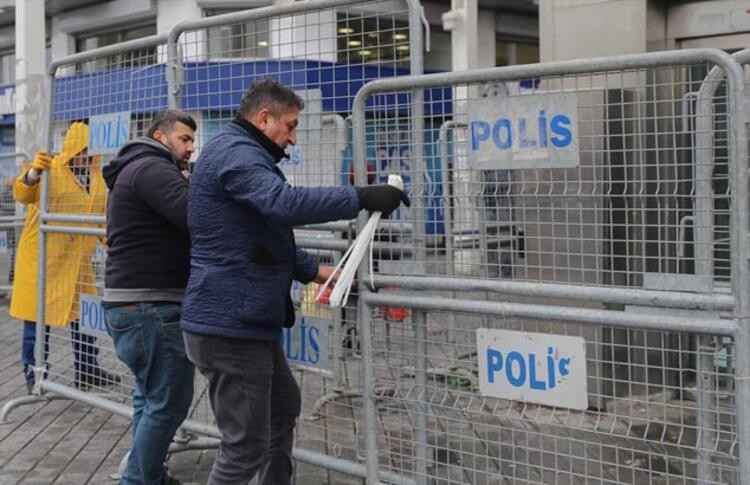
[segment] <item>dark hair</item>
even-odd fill
[[[197,129],[197,125],[194,119],[187,113],[183,111],[175,109],[169,109],[156,115],[147,133],[147,136],[153,138],[154,133],[159,130],[168,135],[174,128],[175,123],[179,122],[189,127],[194,131]]]
[[[294,107],[301,111],[304,107],[304,102],[293,90],[273,79],[266,78],[262,80],[254,82],[243,95],[238,111],[238,116],[243,117],[251,116],[263,108],[267,108],[273,116],[278,118]]]

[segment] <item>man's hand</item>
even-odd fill
[[[52,161],[52,157],[47,152],[39,150],[36,154],[31,163],[31,167],[26,174],[26,181],[31,184],[36,184],[39,180],[42,172],[50,169]]]
[[[40,150],[36,154],[34,158],[31,163],[31,167],[35,169],[39,173],[48,170],[51,166],[52,161],[52,157],[45,151]]]
[[[358,187],[357,192],[360,208],[368,210],[370,212],[381,212],[383,217],[388,217],[402,203],[408,207],[410,206],[410,201],[404,192],[397,188],[390,185],[380,185],[376,186]]]
[[[334,271],[334,266],[326,265],[320,264],[317,275],[313,281],[316,283],[321,284],[325,283]],[[332,282],[334,283],[337,281],[340,271],[335,271],[337,272],[333,275]]]

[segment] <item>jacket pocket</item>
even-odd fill
[[[286,301],[290,290],[291,278],[291,271],[288,265],[282,264],[271,265],[250,263],[247,270],[246,281],[242,299],[238,308],[238,316],[241,321],[250,323],[255,326],[267,328],[281,328],[286,318]]]

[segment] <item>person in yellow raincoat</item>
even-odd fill
[[[49,187],[48,212],[104,215],[106,203],[106,188],[101,173],[98,156],[87,156],[89,126],[82,122],[73,122],[65,135],[61,153],[53,158],[44,152],[37,153],[32,162],[25,166],[12,187],[15,200],[27,206],[27,213],[17,252],[10,315],[24,321],[22,360],[27,387],[30,393],[34,383],[34,368],[35,321],[37,317],[37,286],[38,262],[40,177],[42,172],[49,170]],[[119,382],[119,377],[106,372],[99,368],[94,337],[79,332],[79,297],[80,293],[96,295],[95,278],[91,259],[96,247],[96,238],[78,234],[47,233],[47,246],[45,320],[47,325],[64,326],[70,323],[74,358],[75,382],[77,387],[101,386]],[[45,362],[48,349],[49,327],[45,329]]]

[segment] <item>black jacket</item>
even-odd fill
[[[171,151],[158,141],[150,138],[140,138],[124,145],[115,159],[102,170],[109,190],[107,213],[107,238],[109,247],[106,266],[104,300],[112,302],[163,301],[180,301],[189,276],[190,264],[190,243],[187,228],[187,210],[188,182],[179,169]]]

